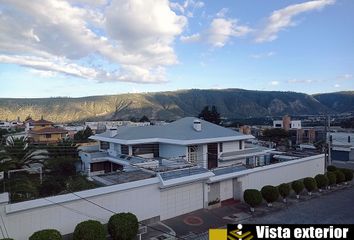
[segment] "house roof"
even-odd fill
[[[28,132],[31,134],[46,134],[63,133],[67,133],[68,131],[64,129],[60,128],[50,127],[46,127],[44,128],[43,128],[36,130],[33,129]]]
[[[38,125],[51,125],[55,124],[53,122],[42,119],[35,121],[31,121],[30,124],[35,126]]]
[[[126,126],[118,128],[116,133],[112,138],[110,131],[92,136],[91,139],[121,143],[122,144],[133,144],[149,142],[162,142],[176,144],[191,144],[224,141],[247,139],[254,138],[250,135],[246,135],[224,127],[199,119],[201,123],[201,131],[196,131],[193,127],[193,122],[198,118],[190,117],[186,117],[168,124],[156,126]]]

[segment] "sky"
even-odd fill
[[[354,90],[354,0],[314,0],[310,1],[284,0],[174,0],[33,0],[29,1],[17,0],[0,0],[0,97],[12,98],[73,97],[126,93],[168,91],[193,88],[210,89],[238,88],[256,90],[295,91],[309,94],[350,90]]]

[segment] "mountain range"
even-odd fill
[[[42,116],[46,119],[56,122],[77,122],[89,120],[105,120],[139,118],[145,115],[150,119],[171,120],[186,116],[197,116],[204,107],[208,105],[215,105],[223,118],[242,118],[272,116],[281,116],[285,114],[294,115],[313,115],[329,113],[339,113],[354,112],[354,91],[339,92],[310,95],[296,92],[262,91],[236,89],[208,90],[192,89],[190,90],[185,90],[150,93],[132,93],[102,96],[95,96],[76,98],[58,97],[60,98],[0,98],[0,119],[4,120],[6,119],[11,120],[20,117],[22,120],[28,116],[37,119]]]

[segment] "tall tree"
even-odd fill
[[[210,107],[209,106],[205,106],[198,116],[198,117],[202,119],[210,122],[216,124],[220,124],[221,120],[220,118],[220,114],[218,113],[217,108],[213,105],[210,111]]]
[[[145,115],[141,118],[140,118],[139,122],[150,122],[149,118]]]

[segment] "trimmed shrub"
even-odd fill
[[[137,235],[139,226],[137,217],[134,214],[130,213],[118,213],[110,217],[108,224],[108,231],[112,238],[112,240],[128,240],[135,239],[136,235]]]
[[[46,230],[41,230],[34,233],[29,237],[29,240],[62,240],[62,237],[59,231],[54,229],[44,229]]]
[[[103,226],[99,221],[92,220],[88,220],[80,223],[76,226],[73,235],[73,240],[106,240],[106,235],[105,230]]]
[[[297,181],[293,181],[291,185],[292,189],[293,189],[297,196],[298,199],[300,193],[303,191],[304,187],[304,182],[303,184],[302,180],[295,180]]]
[[[336,183],[339,184],[345,181],[345,176],[343,172],[339,170],[338,170],[334,172],[336,176]]]
[[[333,172],[330,171],[326,173],[326,175],[329,181],[329,184],[330,186],[336,184],[336,174]]]
[[[319,189],[324,188],[326,188],[329,184],[329,180],[326,175],[322,174],[319,174],[315,176],[315,181],[316,179],[317,186]]]
[[[351,169],[341,168],[342,169],[338,169],[344,174],[345,178],[345,181],[351,181],[353,178],[353,171]]]
[[[269,185],[265,185],[261,190],[262,197],[265,199],[267,203],[271,205],[271,203],[276,201],[279,197],[279,193],[277,188],[273,186]]]
[[[305,187],[309,194],[310,196],[313,190],[314,191],[316,189],[317,185],[315,179],[311,177],[306,177],[308,178],[304,178],[303,182]]]
[[[333,165],[329,165],[328,167],[327,165],[327,171],[332,172],[333,172],[337,170],[337,167]]]
[[[283,183],[278,186],[278,191],[280,195],[283,199],[286,199],[289,195],[291,190],[290,185],[286,183]]]
[[[243,197],[245,202],[252,208],[253,208],[262,203],[262,196],[260,192],[256,189],[248,189],[244,191],[244,193]]]

